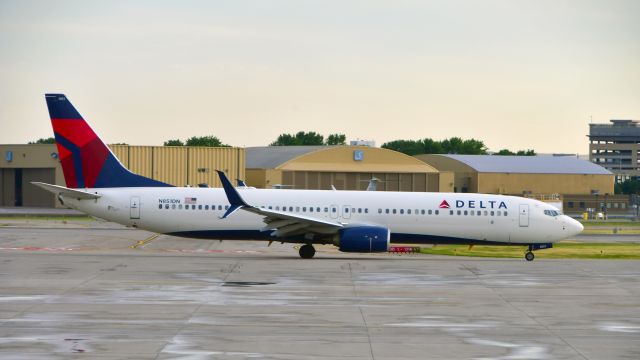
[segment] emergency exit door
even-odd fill
[[[520,227],[528,227],[529,225],[529,205],[527,204],[520,204],[519,207],[519,223]]]
[[[133,219],[140,219],[140,198],[137,196],[132,196],[130,200],[130,218]]]

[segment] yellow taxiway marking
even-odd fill
[[[136,249],[149,243],[158,237],[161,234],[155,234],[143,240],[141,240],[130,246],[131,249]]]

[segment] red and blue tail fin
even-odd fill
[[[140,187],[165,187],[172,186],[161,182],[132,173],[122,165],[109,149],[96,134],[63,94],[46,94],[45,96],[53,128],[60,159],[67,187],[72,188]]]

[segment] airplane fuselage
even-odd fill
[[[301,190],[251,189],[236,189],[246,201],[257,207],[337,222],[348,228],[351,224],[387,227],[391,234],[391,242],[421,244],[536,244],[556,242],[579,233],[583,229],[575,220],[555,212],[552,206],[536,200],[511,196],[480,194]],[[312,239],[299,236],[279,237],[270,229],[265,227],[262,216],[244,211],[238,211],[226,218],[221,218],[230,205],[222,188],[196,188],[174,187],[166,188],[124,187],[87,189],[86,192],[100,194],[100,198],[93,200],[76,200],[69,196],[61,197],[66,205],[103,219],[159,233],[195,238],[218,239],[273,240],[287,242],[331,243],[331,236],[323,237],[321,230]]]

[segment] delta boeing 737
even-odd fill
[[[300,244],[299,255],[303,258],[313,258],[316,244],[334,244],[340,251],[364,253],[387,252],[391,243],[416,244],[496,244],[529,246],[524,258],[529,261],[534,259],[533,250],[549,248],[553,243],[579,234],[584,228],[579,222],[559,212],[556,208],[537,200],[511,196],[484,194],[310,190],[257,189],[233,186],[223,172],[217,171],[224,188],[177,187],[132,173],[123,166],[63,94],[46,94],[46,100],[67,187],[41,183],[34,184],[54,193],[62,204],[96,217],[158,233],[191,238],[226,240],[258,240]]]

